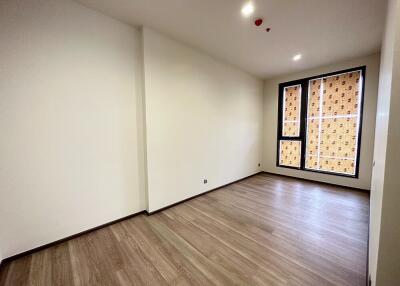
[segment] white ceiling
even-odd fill
[[[234,65],[262,78],[266,78],[323,65],[379,51],[385,22],[386,0],[253,0],[256,10],[252,17],[246,19],[241,16],[241,7],[246,1],[234,0],[77,0],[79,2],[120,20],[137,26],[144,25],[155,29],[173,38],[198,48],[212,56]],[[253,21],[256,16],[261,16],[265,23],[261,28],[254,27]],[[292,57],[300,52],[304,57],[298,62],[292,61]],[[265,27],[272,27],[270,34],[265,31]]]

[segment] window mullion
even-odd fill
[[[323,93],[324,87],[323,78],[321,78],[320,89],[320,100],[319,104],[320,108],[319,113],[319,118],[318,135],[318,139],[317,158],[317,169],[320,170],[320,153],[321,143],[322,125],[322,119],[323,101]]]
[[[308,99],[309,85],[307,80],[303,80],[301,84],[302,89],[301,98],[301,105],[300,126],[300,133],[302,145],[301,148],[301,167],[299,167],[303,170],[305,169],[306,151],[306,139],[307,125],[308,103]]]

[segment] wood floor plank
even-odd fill
[[[29,280],[30,275],[31,265],[32,256],[27,256],[19,259],[15,261],[8,267],[7,268],[8,273],[6,274],[6,278],[4,284],[4,285],[9,286],[19,286],[28,285],[27,283]]]
[[[178,285],[179,283],[185,283],[183,285],[213,285],[212,281],[211,281],[190,262],[189,258],[183,255],[179,252],[177,250],[171,243],[164,239],[162,235],[158,232],[156,227],[151,222],[151,218],[143,216],[144,217],[138,217],[135,224],[145,235],[145,239],[150,240],[151,242],[151,247],[157,247],[157,250],[162,254],[156,257],[152,257],[152,259],[158,259],[161,257],[166,258],[167,263],[176,270],[176,278],[172,281],[170,285]],[[165,270],[164,268],[161,272],[162,274]],[[186,283],[183,282],[190,282],[185,284]]]
[[[268,221],[271,214],[263,216],[259,215],[256,211],[248,211],[252,208],[243,209],[234,204],[227,204],[221,201],[217,202],[211,201],[210,202],[206,196],[202,198],[205,201],[194,202],[207,213],[212,213],[221,219],[228,216],[225,222],[238,228],[240,227],[245,228],[248,233],[252,233],[252,237],[260,236],[262,240],[277,249],[284,247],[285,251],[292,249],[288,244],[292,244],[296,248],[297,239],[293,239],[293,236],[297,238],[306,236],[304,240],[305,251],[313,251],[319,255],[330,256],[330,258],[340,260],[340,253],[346,253],[346,257],[341,260],[339,264],[348,263],[350,269],[355,259],[363,259],[365,254],[365,244],[360,247],[359,251],[353,250],[346,243],[345,247],[340,248],[337,238],[334,242],[328,242],[332,235],[330,233],[323,245],[329,245],[329,248],[319,247],[321,234],[317,238],[305,232],[307,227],[295,221],[294,225],[298,226],[303,226],[298,231],[286,223],[285,226],[278,225],[273,221]],[[261,230],[266,227],[261,224],[268,222],[267,226],[274,229],[273,233],[280,236],[280,240],[273,237],[267,241],[271,236]],[[236,217],[241,217],[241,219],[232,219]],[[290,228],[292,231],[288,232],[286,230]],[[363,266],[361,271],[365,270]],[[313,230],[310,234],[314,234]],[[282,243],[287,242],[287,244]]]
[[[369,193],[268,174],[260,174],[188,201],[150,216],[141,215],[92,232],[2,265],[0,272],[0,286],[31,285],[52,286],[56,285],[77,286],[86,285],[247,285],[296,286],[364,286],[366,282],[367,243],[369,216]]]
[[[230,285],[237,283],[241,285],[245,284],[256,276],[258,276],[258,282],[253,285],[278,285],[272,277],[267,275],[259,275],[264,272],[256,272],[259,268],[257,264],[250,260],[245,258],[210,235],[206,232],[202,230],[195,225],[184,219],[185,215],[183,214],[174,212],[173,209],[162,214],[161,221],[176,233],[188,242],[208,260],[208,265],[210,266],[214,265],[214,268],[221,268],[223,272],[228,274],[228,276],[234,278]],[[279,285],[286,285],[286,280],[285,283],[280,283]]]

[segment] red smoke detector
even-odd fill
[[[259,18],[257,18],[254,23],[256,23],[254,24],[258,27],[262,25],[263,21],[263,19]]]

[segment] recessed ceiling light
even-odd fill
[[[301,59],[302,57],[302,55],[300,54],[298,54],[293,57],[293,61],[297,61]]]
[[[243,5],[241,12],[243,16],[248,17],[252,14],[253,14],[254,10],[254,6],[252,2],[247,2],[247,3]]]

